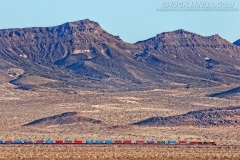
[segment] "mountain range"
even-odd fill
[[[119,36],[115,36],[102,29],[100,25],[96,22],[87,19],[50,27],[40,27],[8,29],[0,29],[0,83],[10,82],[22,89],[35,89],[43,87],[60,88],[75,88],[109,90],[136,90],[160,88],[185,87],[207,87],[235,83],[240,83],[240,39],[233,44],[222,38],[217,34],[210,36],[203,36],[181,29],[170,32],[165,32],[158,34],[154,37],[131,44],[123,41]],[[42,82],[34,83],[36,78]]]

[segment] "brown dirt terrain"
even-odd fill
[[[240,160],[240,146],[172,146],[142,145],[138,146],[134,145],[74,145],[51,145],[53,146],[46,145],[42,146],[34,145],[7,145],[0,148],[0,160],[19,159],[31,160],[33,159],[37,160],[44,159],[48,160],[52,159],[61,160],[67,159],[80,160],[92,160],[96,159],[101,160],[107,160],[105,159],[113,160],[117,159],[124,160],[178,160],[210,160],[215,159],[224,160],[228,159],[235,160]]]

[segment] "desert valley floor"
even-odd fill
[[[191,111],[216,107],[240,106],[240,103],[238,94],[229,99],[208,97],[209,94],[223,91],[239,86],[230,85],[201,89],[182,88],[174,89],[157,89],[145,91],[110,92],[75,90],[77,89],[56,90],[49,88],[39,88],[35,91],[14,89],[17,88],[9,83],[0,85],[0,110],[1,114],[0,119],[0,139],[72,139],[129,139],[133,140],[140,139],[169,140],[167,139],[185,139],[189,141],[216,141],[218,146],[159,146],[155,145],[151,146],[134,146],[128,145],[124,146],[118,145],[110,146],[104,145],[96,146],[82,145],[78,146],[74,145],[41,146],[31,145],[0,145],[0,160],[11,159],[80,159],[86,160],[95,159],[120,159],[124,160],[133,159],[137,160],[164,159],[234,159],[239,160],[240,156],[239,148],[240,140],[240,126],[205,126],[199,127],[193,126],[163,127],[135,126],[130,124],[155,116],[168,116],[182,114]],[[102,123],[91,123],[87,121],[77,123],[61,124],[53,122],[50,124],[40,123],[35,125],[23,126],[23,125],[38,119],[60,114],[67,112],[76,112],[86,118],[98,120]]]
[[[55,90],[48,88],[40,88],[35,91],[28,91],[16,89],[12,84],[2,84],[0,87],[0,110],[1,114],[0,119],[0,139],[49,139],[47,138],[56,139],[129,139],[133,140],[140,139],[145,139],[164,140],[173,139],[177,140],[181,139],[185,139],[189,141],[215,141],[219,144],[229,145],[230,144],[240,144],[240,125],[230,126],[182,126],[174,127],[170,126],[164,127],[156,127],[128,125],[154,116],[167,116],[181,114],[191,111],[216,107],[240,106],[239,95],[234,96],[229,99],[208,97],[207,95],[237,87],[233,85],[216,87],[201,89],[182,88],[174,89],[157,89],[146,91],[110,92],[91,91],[75,90],[75,92]],[[66,112],[77,112],[83,116],[101,121],[101,123],[91,123],[87,121],[77,123],[61,124],[52,122],[51,124],[40,123],[35,125],[23,126],[23,125],[38,119],[63,113]]]

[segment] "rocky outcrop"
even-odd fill
[[[81,115],[80,113],[74,112],[66,112],[61,114],[52,116],[39,119],[26,124],[24,126],[42,125],[55,125],[70,124],[84,122],[99,124],[103,123],[99,120],[97,120]]]

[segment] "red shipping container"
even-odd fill
[[[74,144],[82,144],[82,140],[74,140]]]
[[[122,144],[122,141],[120,140],[116,140],[115,139],[114,144]]]
[[[124,139],[123,144],[131,144],[131,140],[125,140]]]
[[[63,140],[56,140],[55,143],[58,144],[63,144]]]
[[[204,145],[212,145],[212,142],[203,142]]]
[[[199,142],[191,142],[188,144],[193,145],[198,145]]]
[[[203,142],[204,145],[216,145],[216,142]]]

